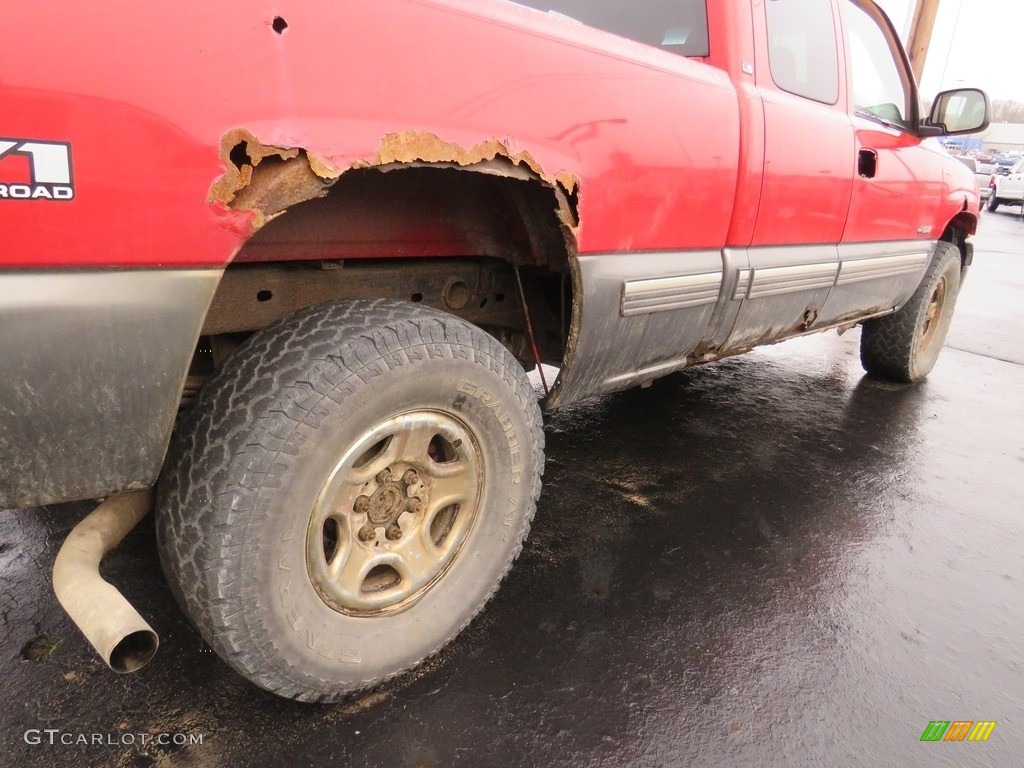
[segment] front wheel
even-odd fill
[[[992,190],[987,202],[986,209],[990,212],[995,212],[998,207],[1000,203],[999,199],[995,196],[995,190]]]
[[[949,329],[961,281],[961,264],[959,250],[950,243],[940,242],[925,277],[909,301],[896,313],[865,322],[862,329],[860,353],[863,368],[871,374],[898,382],[911,383],[924,379],[935,365]]]
[[[177,599],[209,645],[248,680],[280,695],[306,701],[333,701],[411,668],[451,640],[484,606],[510,567],[527,534],[539,492],[543,458],[541,416],[532,385],[512,355],[488,334],[450,315],[397,301],[363,301],[329,303],[302,311],[252,336],[207,384],[174,440],[159,491],[158,538],[163,566]]]

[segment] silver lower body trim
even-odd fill
[[[573,326],[563,367],[545,407],[558,408],[593,395],[621,390],[683,368],[741,352],[758,345],[890,313],[902,305],[919,285],[934,250],[934,241],[895,241],[891,242],[757,247],[708,251],[617,253],[581,256],[575,264]]]
[[[652,368],[662,374],[686,366],[685,356],[700,343],[725,292],[731,293],[735,285],[725,286],[722,251],[694,251],[618,253],[580,256],[575,265],[573,323],[568,352],[554,387],[544,405],[554,409],[591,396],[628,388]]]
[[[839,246],[840,271],[821,314],[823,322],[854,317],[860,315],[898,309],[908,300],[921,281],[934,253],[935,241],[898,241],[892,242],[845,244]]]
[[[930,251],[924,251],[905,255],[843,261],[835,284],[841,286],[859,282],[896,277],[911,274],[920,274],[929,259]]]
[[[162,464],[184,382],[206,312],[222,270],[174,270],[0,271],[0,357],[5,371],[0,380],[0,506],[8,508],[103,496],[120,491],[146,488],[155,482]]]

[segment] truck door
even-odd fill
[[[838,273],[837,245],[841,240],[850,203],[855,162],[853,129],[846,106],[845,84],[841,71],[839,24],[834,4],[828,0],[774,0],[752,3],[756,46],[755,77],[764,108],[765,162],[761,195],[751,244],[747,251],[749,270],[742,274],[734,299],[743,301],[727,347],[741,348],[813,327]]]
[[[847,65],[851,112],[855,131],[857,167],[850,210],[839,251],[840,272],[822,315],[823,322],[834,322],[876,311],[886,311],[903,303],[918,285],[940,232],[933,232],[935,201],[943,196],[941,158],[935,147],[924,146],[914,131],[917,111],[913,78],[891,23],[876,7],[861,0],[840,0],[848,57]]]

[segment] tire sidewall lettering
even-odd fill
[[[520,485],[522,477],[522,459],[518,435],[509,412],[501,402],[485,388],[463,378],[457,386],[457,392],[476,399],[485,407],[492,410],[494,416],[503,430],[509,449],[513,485]],[[462,402],[457,396],[452,406],[459,410]]]

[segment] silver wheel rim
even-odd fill
[[[306,538],[306,564],[310,580],[323,602],[344,614],[370,616],[403,610],[413,604],[436,584],[456,560],[479,515],[484,476],[479,443],[472,431],[456,417],[436,410],[417,410],[383,421],[359,437],[334,466],[320,492],[312,510]]]
[[[919,340],[918,353],[923,355],[934,341],[943,316],[947,292],[947,284],[945,276],[941,276],[936,285],[925,311],[925,315]]]

